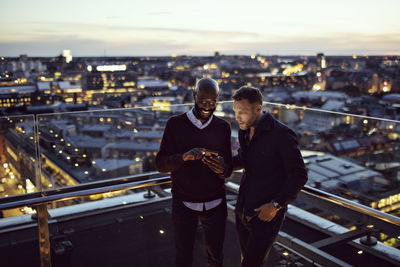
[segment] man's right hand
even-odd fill
[[[203,155],[206,150],[207,149],[201,148],[193,148],[182,155],[183,162],[184,161],[197,160],[202,158]]]

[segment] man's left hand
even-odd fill
[[[206,164],[212,171],[218,174],[223,174],[224,170],[225,172],[225,167],[224,158],[221,156],[213,157],[215,156],[205,156],[202,158],[202,162]]]
[[[270,202],[265,204],[255,209],[253,209],[257,212],[259,212],[258,217],[261,221],[269,222],[270,221],[275,217],[279,209],[275,208],[275,207],[272,202]]]

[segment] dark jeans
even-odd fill
[[[236,226],[240,244],[242,259],[241,267],[259,267],[262,265],[264,258],[267,258],[271,248],[282,224],[284,219],[285,211],[281,209],[276,215],[272,221],[268,222],[261,221],[257,216],[254,217],[248,221],[240,213],[236,212]]]
[[[206,251],[208,256],[208,266],[213,267],[223,267],[223,243],[225,235],[225,231],[227,215],[227,208],[225,200],[216,207],[210,210],[202,211],[195,211],[188,208],[179,200],[172,200],[172,215],[174,227],[174,233],[176,252],[176,258],[175,267],[189,267],[192,265],[193,257],[193,250],[198,222],[200,221],[204,232],[205,238]]]

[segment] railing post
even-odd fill
[[[37,206],[37,222],[38,226],[39,242],[40,257],[41,267],[51,267],[51,256],[50,243],[49,234],[48,219],[47,204],[42,204]]]

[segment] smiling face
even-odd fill
[[[235,100],[233,105],[233,109],[235,113],[235,117],[238,123],[241,130],[246,130],[255,125],[255,124],[261,115],[262,106],[260,104],[256,103],[251,104],[247,99],[243,99],[241,100]]]
[[[210,78],[202,78],[197,82],[195,91],[194,91],[193,95],[195,103],[194,113],[197,118],[204,124],[212,115],[216,108],[216,102],[219,94],[219,90],[218,83],[214,80]]]
[[[215,110],[216,108],[216,103],[218,95],[219,94],[215,91],[211,91],[199,90],[198,92],[194,92],[195,106],[195,112],[197,116],[200,121],[204,122],[208,120]]]

